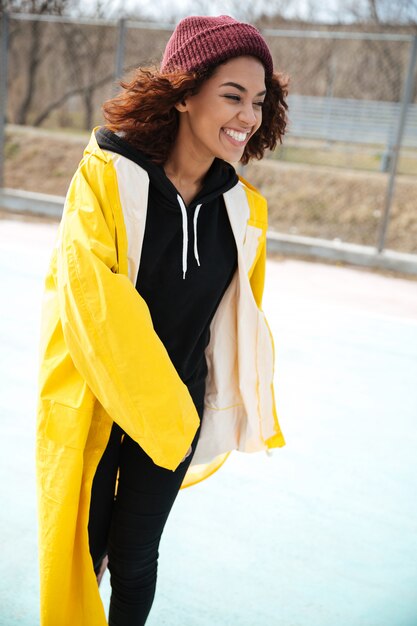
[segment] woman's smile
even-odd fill
[[[251,130],[245,131],[240,131],[229,128],[221,128],[222,131],[230,141],[234,145],[240,147],[246,145],[247,142],[251,134]]]

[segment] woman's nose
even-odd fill
[[[249,104],[244,105],[240,111],[239,114],[239,119],[248,126],[252,126],[256,123],[257,119],[252,103],[247,103]]]

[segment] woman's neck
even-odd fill
[[[214,159],[207,161],[198,161],[194,159],[188,154],[174,146],[167,160],[164,165],[164,170],[166,175],[176,188],[181,195],[187,205],[189,204],[202,188],[205,176],[210,168]]]

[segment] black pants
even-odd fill
[[[196,433],[192,446],[193,452],[174,472],[155,465],[148,455],[131,438],[124,434],[120,427],[114,424],[107,447],[100,462],[93,482],[88,531],[91,555],[97,573],[104,555],[108,554],[112,590],[109,613],[109,626],[141,626],[145,624],[154,599],[157,574],[158,549],[163,529],[195,450],[200,429]],[[120,468],[117,495],[114,499],[116,478]]]

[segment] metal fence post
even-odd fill
[[[115,66],[115,82],[121,79],[123,73],[125,50],[126,28],[126,18],[120,18],[118,25],[118,36],[116,53]]]
[[[7,96],[7,76],[8,54],[8,42],[9,16],[5,10],[0,17],[0,188],[4,187],[4,172],[5,150],[5,130],[6,118]]]
[[[412,99],[414,84],[414,77],[417,58],[417,35],[415,35],[412,41],[408,67],[403,90],[402,103],[395,139],[392,148],[390,163],[388,186],[386,191],[384,208],[380,223],[377,250],[379,254],[384,249],[387,229],[394,191],[398,160],[404,132],[408,107]]]

